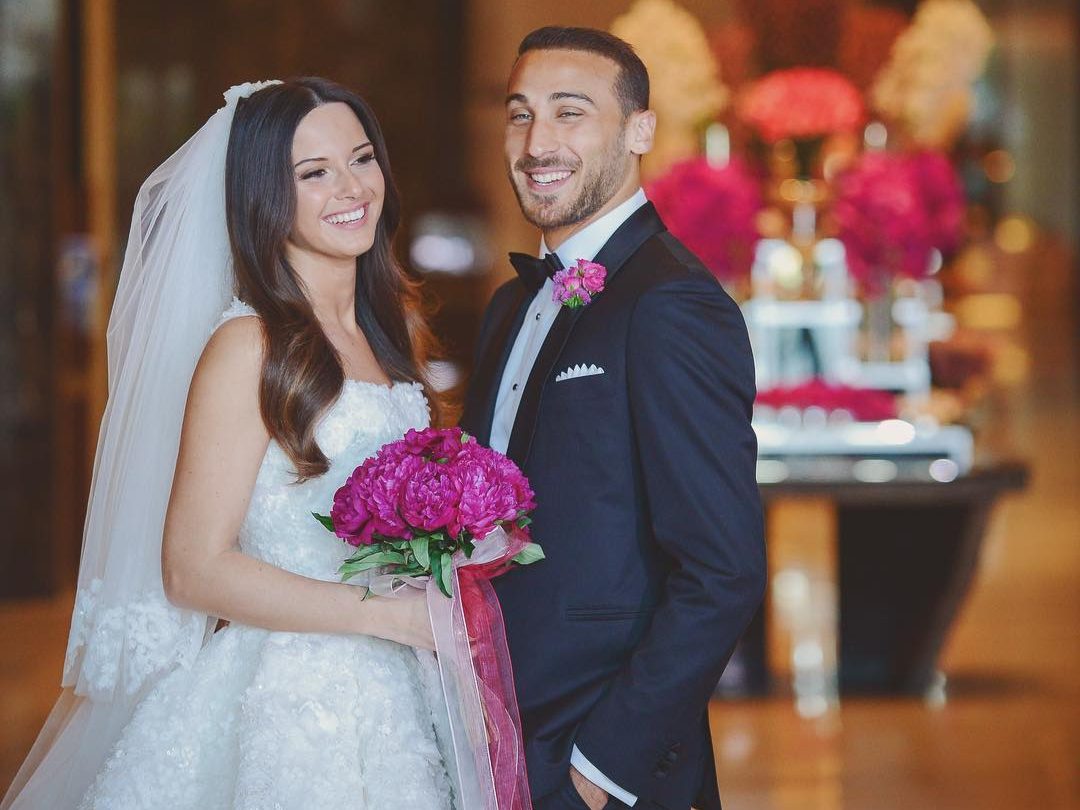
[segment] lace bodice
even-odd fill
[[[280,447],[272,441],[261,466],[239,537],[241,547],[244,552],[277,566],[313,578],[336,581],[338,568],[351,549],[331,534],[312,517],[312,512],[328,514],[336,491],[357,466],[388,442],[401,437],[408,429],[426,427],[428,418],[426,401],[420,384],[402,383],[388,386],[348,380],[340,397],[323,419],[316,431],[316,440],[331,463],[327,474],[295,484],[295,468]]]
[[[327,474],[297,484],[294,466],[277,443],[271,440],[258,474],[247,513],[239,534],[239,542],[244,552],[274,565],[312,578],[338,580],[337,568],[352,549],[330,533],[312,517],[312,512],[328,514],[336,491],[356,467],[386,443],[401,437],[411,428],[427,427],[429,418],[426,399],[419,383],[397,383],[390,386],[347,379],[341,395],[322,418],[315,432],[316,442],[331,463]],[[250,307],[237,300],[222,319],[254,314]]]

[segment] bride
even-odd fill
[[[232,88],[222,109],[145,182],[138,199],[109,331],[110,397],[99,444],[61,699],[1,806],[7,808],[383,808],[456,807],[453,760],[424,593],[362,600],[364,589],[338,582],[337,569],[349,550],[310,515],[329,508],[335,489],[364,458],[413,427],[426,426],[435,401],[421,373],[426,332],[414,306],[413,287],[390,253],[400,211],[380,128],[365,101],[335,83],[309,78]]]

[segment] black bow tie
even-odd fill
[[[555,273],[563,269],[562,263],[556,254],[548,253],[543,259],[522,253],[509,253],[509,259],[522,281],[530,291],[536,292],[542,287],[546,279],[553,277]]]

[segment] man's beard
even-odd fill
[[[619,189],[625,179],[624,156],[625,132],[598,158],[595,169],[584,177],[579,194],[567,203],[560,205],[552,201],[537,199],[537,195],[517,182],[512,168],[509,172],[511,183],[523,214],[529,223],[541,229],[548,230],[570,226],[588,219],[609,202]],[[580,170],[580,162],[575,166],[566,166],[565,161],[551,160],[538,160],[525,158],[518,161],[515,168],[520,172],[546,168],[565,167],[576,171]]]

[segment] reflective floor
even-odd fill
[[[845,699],[834,719],[801,720],[790,700],[779,698],[744,703],[713,703],[712,718],[722,793],[727,810],[884,810],[922,808],[949,810],[1055,810],[1080,807],[1080,489],[1078,429],[1073,403],[1045,398],[1024,417],[1030,456],[1039,458],[1030,491],[1000,505],[988,537],[979,574],[940,664],[947,677],[945,704],[914,699]]]

